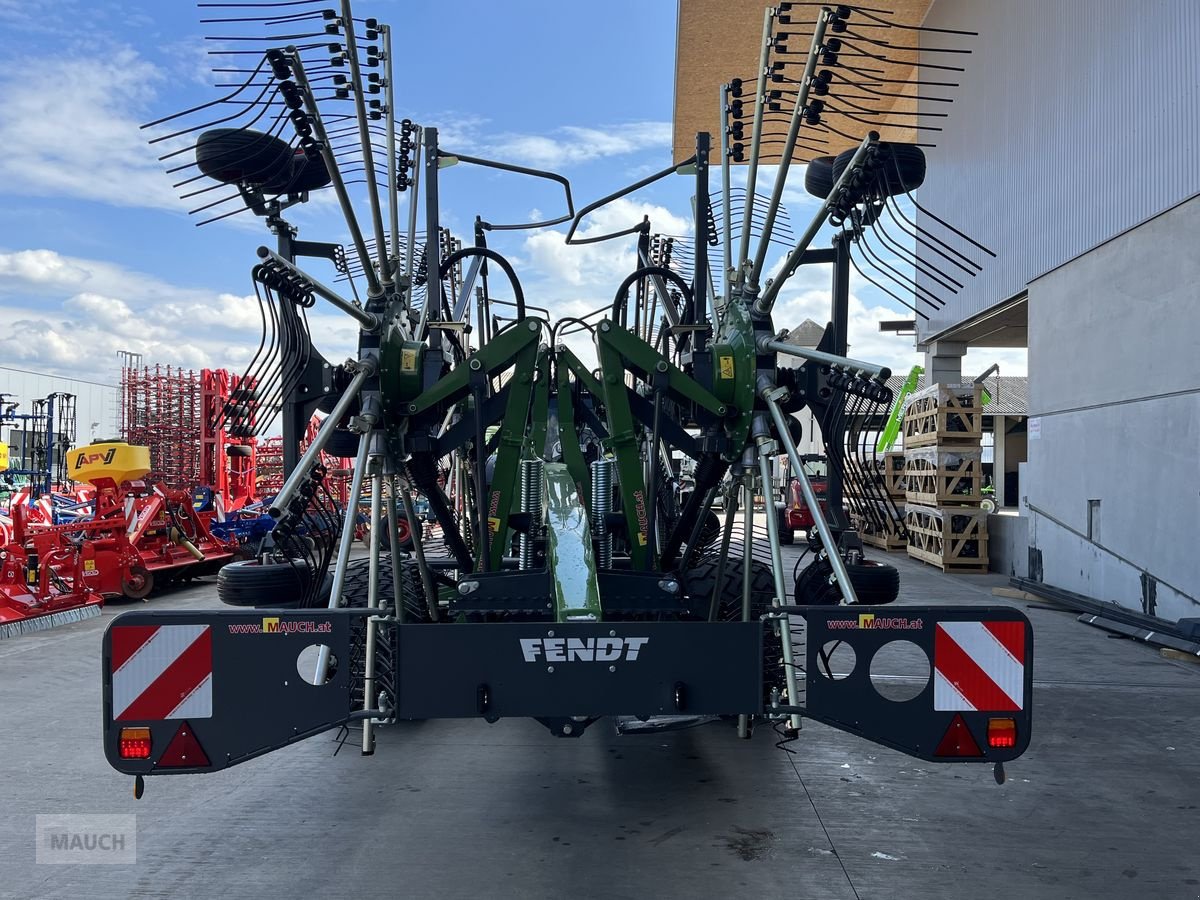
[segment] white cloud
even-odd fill
[[[255,354],[261,335],[262,315],[256,298],[175,285],[110,263],[61,255],[48,249],[0,253],[0,357],[21,366],[59,374],[110,380],[120,350],[141,353],[145,362],[197,368],[228,368],[237,371]],[[358,330],[346,316],[318,307],[307,312],[310,328],[319,351],[336,364],[355,352]]]
[[[599,159],[647,151],[669,149],[671,140],[671,125],[667,122],[632,122],[599,127],[562,126],[545,134],[525,134],[509,132],[486,134],[484,130],[489,121],[481,117],[452,114],[437,120],[440,146],[450,152],[467,152],[497,159],[518,161],[525,166],[554,170]]]
[[[138,206],[176,210],[181,207],[157,158],[138,126],[163,74],[130,48],[115,48],[101,57],[32,56],[25,58],[10,57],[0,65],[0,164],[0,178],[11,193],[39,196],[66,196],[124,206]]]

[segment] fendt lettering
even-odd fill
[[[628,638],[609,637],[605,638],[553,638],[521,639],[520,644],[525,662],[593,662],[636,661],[641,650],[650,640],[645,637],[634,637]]]

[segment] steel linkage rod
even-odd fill
[[[773,8],[767,8],[764,12],[764,19],[759,66],[756,89],[754,121],[747,176],[746,197],[736,266],[739,282],[745,278],[744,266],[748,259],[756,184],[761,145],[767,75],[770,51],[772,44],[772,28]],[[727,208],[726,216],[730,215]]]
[[[378,258],[379,284],[373,284],[368,296],[377,297],[383,293],[383,286],[393,283],[387,254],[388,244],[379,198],[370,128],[367,116],[365,93],[357,52],[357,39],[355,33],[350,0],[341,0],[341,9],[346,45],[346,55],[349,66],[366,182],[371,216],[375,234],[375,242]],[[389,161],[389,174],[395,162]],[[394,161],[394,152],[389,151],[389,155]]]
[[[771,351],[799,357],[803,359],[869,375],[883,382],[892,375],[891,370],[886,367],[813,349],[793,345],[766,337],[757,341],[759,351],[765,353]]]
[[[354,538],[356,519],[355,512],[361,495],[362,485],[368,457],[369,443],[365,434],[361,439],[353,471],[334,570],[330,596],[327,604],[329,608],[340,608],[349,559],[349,555]],[[322,644],[318,657],[314,680],[314,684],[324,684],[328,667],[330,651],[328,646]]]
[[[357,368],[357,372],[320,428],[293,471],[272,502],[269,513],[274,518],[281,517],[322,452],[339,422],[359,399],[359,393],[368,378],[375,374],[377,366],[373,357],[352,364]]]
[[[830,11],[827,7],[821,9],[815,26],[805,70],[800,85],[787,136],[781,157],[752,269],[746,285],[751,292],[756,291],[761,278],[772,233],[780,205],[797,140],[807,106],[810,86],[815,70],[819,51],[822,45]]]
[[[287,51],[291,58],[290,65],[306,106],[320,153],[330,176],[332,184],[362,267],[364,276],[368,283],[368,296],[378,296],[383,292],[373,265],[347,190],[313,93],[302,63],[298,49],[294,46],[288,46]],[[347,31],[352,32],[353,26],[352,20]]]
[[[878,142],[879,136],[877,132],[872,131],[864,138],[812,221],[785,261],[779,274],[754,303],[753,312],[760,316],[768,316],[783,285],[799,265],[804,254],[817,234],[824,225],[830,213],[841,200],[842,190],[852,177],[856,176],[869,148]]]
[[[372,469],[371,480],[371,517],[368,571],[368,585],[367,608],[373,610],[379,609],[381,527],[382,523],[382,459],[371,452],[368,464]],[[375,709],[375,668],[377,649],[378,622],[376,616],[370,614],[366,620],[363,690],[363,712]],[[374,751],[374,720],[367,716],[363,721],[361,750],[363,755],[371,755]],[[372,435],[363,435],[363,442],[370,444]],[[348,515],[353,514],[354,510],[348,510]]]
[[[766,523],[772,559],[772,572],[774,587],[774,607],[786,606],[786,591],[777,517],[775,512],[770,458],[775,449],[775,442],[765,435],[761,435],[756,439],[760,477],[766,512]],[[789,705],[798,703],[799,697],[788,619],[779,620],[783,661]],[[792,714],[790,724],[797,731],[801,726],[800,717]],[[763,624],[765,628],[775,627],[769,620]]]
[[[722,187],[722,243],[723,251],[722,270],[723,306],[728,303],[732,281],[732,246],[730,205],[731,201],[729,133],[727,122],[726,104],[729,85],[725,84],[720,87],[719,103],[721,127],[721,165]],[[714,314],[714,325],[718,318]]]
[[[782,388],[767,387],[761,394],[770,412],[790,462],[816,526],[844,599],[851,604],[858,604],[857,596],[835,542],[830,528],[806,473],[803,468],[798,451],[789,431],[786,420],[777,401],[788,393]]]
[[[313,292],[327,300],[341,311],[354,318],[366,331],[375,331],[381,323],[377,315],[364,310],[351,301],[345,298],[312,277],[277,253],[266,247],[260,246],[256,255],[265,260],[269,260],[272,264],[288,271],[304,281]]]
[[[394,68],[392,56],[392,34],[390,25],[380,24],[379,31],[382,36],[385,67],[385,105],[386,145],[388,158],[387,173],[390,229],[391,233],[390,258],[399,267],[399,200],[395,124]],[[389,270],[389,280],[393,277]]]

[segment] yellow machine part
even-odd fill
[[[73,481],[93,483],[96,478],[105,477],[113,479],[117,484],[142,478],[150,472],[150,456],[148,447],[130,445],[124,442],[102,442],[69,451],[69,476]]]
[[[9,449],[7,443],[0,442],[0,472],[7,470],[9,467]]]

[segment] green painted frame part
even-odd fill
[[[667,392],[691,401],[716,416],[725,417],[728,409],[725,403],[663,357],[651,346],[633,333],[606,319],[598,325],[596,333],[597,349],[603,381],[603,403],[610,430],[610,446],[616,461],[624,512],[630,537],[630,553],[635,570],[650,571],[653,562],[649,557],[649,513],[638,438],[624,376],[629,367],[642,372],[647,381],[657,373],[667,375]],[[745,415],[742,442],[749,431],[749,416]],[[753,384],[750,388],[751,408],[753,403]]]
[[[403,331],[394,324],[385,331],[381,344],[379,378],[385,412],[394,415],[402,415],[406,412],[408,404],[421,394],[421,383],[426,347],[425,343],[406,340]]]
[[[625,356],[621,349],[625,342],[624,337],[641,340],[613,323],[604,321],[596,333],[597,351],[603,380],[601,396],[609,429],[609,445],[615,459],[622,500],[623,511],[627,525],[631,560],[634,570],[649,571],[651,562],[648,550],[649,532],[648,506],[640,455],[640,447],[625,383]],[[614,329],[624,336],[614,341],[610,336]]]
[[[648,379],[657,371],[667,373],[669,390],[689,400],[718,417],[724,417],[727,412],[726,403],[702,386],[697,381],[669,362],[649,344],[636,335],[605,318],[598,326],[596,339],[599,346],[610,345],[620,353],[624,360],[644,373]],[[750,396],[753,401],[753,385],[750,385]],[[607,373],[602,364],[601,369],[606,377]]]
[[[518,497],[518,473],[526,438],[533,390],[538,348],[536,343],[526,343],[512,360],[513,368],[508,402],[500,426],[500,434],[492,480],[488,493],[489,555],[489,571],[498,571],[502,563],[505,549],[508,544],[508,524],[514,502]],[[489,344],[485,350],[490,350],[493,345]]]
[[[538,353],[536,365],[537,377],[533,391],[532,421],[529,436],[529,449],[532,457],[545,459],[546,453],[547,423],[549,408],[550,378],[550,368],[551,354],[547,348],[541,348]]]
[[[876,452],[888,452],[892,450],[899,435],[902,426],[904,402],[908,395],[914,391],[924,370],[922,366],[917,365],[912,367],[900,390],[895,397],[892,408],[884,428],[877,439]]]
[[[587,507],[579,496],[574,479],[566,463],[552,463],[543,465],[546,500],[547,559],[554,587],[557,622],[582,621],[599,621],[603,620]]]
[[[470,375],[471,371],[483,371],[489,376],[504,368],[520,353],[531,345],[536,348],[544,322],[540,320],[527,318],[501,331],[486,346],[472,354],[408,405],[404,412],[409,415],[419,414],[441,404],[456,402],[469,394]]]
[[[719,332],[711,346],[714,364],[714,389],[718,396],[736,409],[737,415],[727,420],[726,430],[732,442],[732,448],[725,458],[731,461],[738,459],[749,438],[753,411],[756,402],[755,381],[757,373],[757,359],[754,324],[745,306],[735,300],[725,307]]]
[[[555,401],[557,406],[559,426],[559,436],[563,459],[575,482],[585,509],[590,509],[591,495],[590,469],[583,455],[576,423],[570,376],[573,372],[582,384],[599,400],[601,396],[601,385],[591,375],[576,356],[567,347],[561,346],[556,350],[556,386]]]

